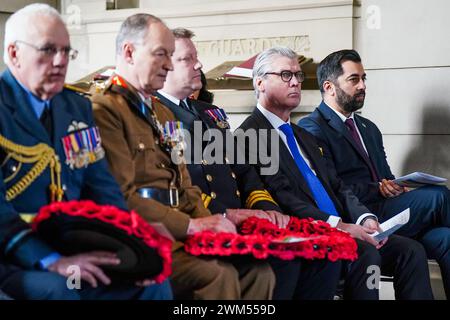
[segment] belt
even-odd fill
[[[142,198],[149,199],[153,199],[165,205],[172,206],[170,207],[177,208],[179,205],[179,199],[178,188],[172,187],[168,189],[150,188],[141,188],[137,190],[137,191]]]

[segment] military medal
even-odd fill
[[[101,145],[101,141],[98,128],[96,127],[87,128],[87,125],[80,130],[80,126],[74,121],[69,129],[79,130],[77,131],[73,131],[68,135],[63,137],[62,141],[66,158],[66,163],[71,169],[87,167],[91,163],[98,161],[104,157],[105,153]]]
[[[215,122],[218,127],[224,129],[229,129],[230,127],[229,123],[228,122],[228,117],[226,113],[223,109],[219,108],[215,109],[210,109],[205,111]]]
[[[176,151],[175,155],[179,161],[183,157],[185,146],[185,139],[183,130],[183,126],[182,122],[178,121],[167,121],[162,129],[163,135],[163,143],[166,147],[169,152]]]

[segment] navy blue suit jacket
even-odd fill
[[[384,200],[379,192],[379,185],[378,181],[373,181],[367,160],[361,153],[351,136],[346,126],[336,113],[322,101],[318,108],[312,113],[298,122],[298,125],[313,134],[318,140],[327,158],[331,161],[338,175],[347,185],[351,187],[356,196],[364,203],[369,204]],[[367,150],[379,179],[395,179],[387,162],[382,139],[382,134],[375,124],[369,120],[355,113],[355,122],[360,132]]]
[[[212,213],[218,213],[225,212],[226,209],[234,209],[245,208],[245,204],[247,199],[251,193],[257,190],[263,190],[264,186],[253,167],[245,164],[235,164],[233,158],[233,163],[227,164],[224,158],[222,164],[212,164],[194,163],[194,161],[187,165],[192,181],[193,185],[197,185],[201,189],[203,193],[209,195],[213,192],[216,194],[216,198],[210,201],[208,208]],[[217,106],[197,100],[189,100],[192,112],[186,110],[175,104],[161,95],[157,94],[162,103],[166,106],[174,113],[175,117],[183,123],[185,129],[191,131],[191,137],[194,137],[194,121],[200,121],[202,130],[201,134],[205,136],[205,140],[211,139],[208,129],[217,129],[221,131],[224,143],[226,135],[230,139],[234,139],[233,135],[227,130],[220,129],[205,111],[211,109],[216,109]],[[282,211],[277,205],[269,201],[263,200],[256,202],[251,209],[270,210]],[[196,138],[191,144],[192,156],[199,145],[202,152],[207,148],[210,141],[202,141]],[[208,181],[207,176],[211,176],[212,180]]]
[[[74,121],[86,123],[88,127],[95,126],[89,100],[74,92],[65,89],[51,100],[51,108],[53,124],[53,142],[28,103],[26,93],[8,69],[0,76],[0,134],[15,143],[26,146],[31,146],[42,143],[52,146],[59,157],[62,166],[61,183],[65,191],[64,200],[91,199],[97,203],[114,205],[125,210],[126,205],[118,185],[110,173],[105,158],[80,169],[72,169],[65,163],[66,159],[61,138],[68,134],[68,128]],[[19,213],[37,213],[39,208],[49,203],[48,187],[51,182],[49,167],[22,193],[9,202],[5,199],[6,191],[30,170],[34,163],[21,165],[11,158],[5,162],[5,151],[0,149],[0,160],[2,164],[0,172],[0,257],[26,268],[35,268],[39,260],[55,251],[30,231],[29,225],[20,218]],[[11,181],[4,183],[4,179],[16,171],[20,170]],[[12,241],[19,234],[27,234],[11,247]]]
[[[330,216],[318,208],[313,196],[306,181],[297,166],[288,149],[279,136],[279,155],[272,155],[272,158],[279,157],[279,171],[272,175],[260,175],[266,187],[285,213],[302,218],[312,217],[312,218],[326,221]],[[346,187],[343,181],[337,177],[334,171],[329,168],[325,159],[314,136],[303,130],[294,124],[291,124],[297,141],[309,160],[319,179],[332,200],[342,219],[347,222],[355,223],[361,215],[370,212],[365,206],[361,204],[357,198],[348,187]],[[242,124],[240,128],[244,130],[253,129],[274,129],[270,123],[256,107],[253,112]],[[270,155],[271,146],[269,138],[266,145],[260,140],[258,142],[258,148],[264,147],[268,150],[266,154]],[[259,162],[256,166],[259,170],[263,166]],[[249,154],[248,144],[246,147],[246,153]]]

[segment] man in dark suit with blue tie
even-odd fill
[[[354,112],[363,107],[366,87],[365,83],[366,75],[359,54],[354,50],[341,50],[328,55],[320,64],[317,71],[318,79],[323,101],[313,113],[299,121],[298,125],[315,135],[324,151],[334,165],[337,174],[353,191],[358,198],[373,212],[377,214],[379,220],[383,222],[404,209],[410,207],[410,221],[396,233],[419,240],[424,246],[429,257],[437,260],[440,266],[447,298],[450,298],[450,191],[444,186],[428,186],[409,191],[393,182],[394,177],[387,162],[381,132],[373,122]]]
[[[380,267],[383,273],[393,275],[396,299],[428,299],[432,297],[425,252],[422,246],[416,241],[398,236],[392,236],[380,242],[375,241],[370,234],[377,230],[370,228],[371,221],[376,222],[376,216],[367,208],[358,199],[336,174],[324,157],[324,150],[320,148],[314,136],[290,122],[290,113],[300,103],[301,86],[304,76],[299,66],[295,52],[285,47],[276,47],[264,51],[256,59],[253,70],[253,82],[258,100],[258,104],[254,111],[243,123],[240,128],[247,131],[251,129],[262,130],[271,130],[277,132],[277,138],[263,141],[260,137],[257,142],[245,143],[245,150],[248,157],[253,152],[262,152],[251,147],[256,145],[267,149],[267,154],[272,155],[272,160],[278,160],[279,170],[271,174],[262,174],[263,164],[259,162],[255,164],[266,187],[285,213],[303,218],[309,217],[326,221],[331,225],[348,232],[357,240],[359,259],[350,264],[345,280],[344,298],[373,299],[378,297],[378,291],[370,284],[371,278],[369,268]],[[279,144],[279,149],[274,147]]]
[[[28,223],[41,207],[55,201],[89,199],[104,205],[113,205],[126,211],[126,204],[117,184],[109,172],[99,138],[93,138],[97,134],[89,100],[72,91],[63,88],[69,60],[76,57],[77,52],[70,47],[69,35],[62,19],[55,9],[43,4],[32,4],[18,11],[8,19],[5,29],[5,61],[8,68],[0,77],[0,270],[0,289],[15,299],[167,299],[172,297],[169,281],[147,287],[113,283],[101,268],[106,265],[116,265],[120,263],[115,253],[99,251],[69,256],[62,256],[32,230]],[[71,136],[76,132],[85,132],[91,137],[89,146],[80,142],[77,150],[69,149],[64,139]],[[71,289],[67,280],[73,266],[78,266],[81,286],[80,290]]]

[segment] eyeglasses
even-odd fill
[[[288,70],[284,70],[278,73],[274,72],[266,72],[265,75],[267,74],[271,74],[280,76],[283,82],[290,82],[293,76],[295,75],[296,78],[299,83],[302,83],[305,79],[305,73],[301,71],[298,71],[294,73]]]
[[[48,45],[41,47],[36,46],[30,43],[25,42],[25,41],[18,40],[14,42],[17,43],[21,43],[29,46],[33,48],[39,52],[45,57],[48,58],[52,58],[59,52],[65,56],[67,56],[72,60],[76,59],[78,52],[77,50],[73,49],[69,46],[60,48],[56,48],[56,47],[52,45]]]

